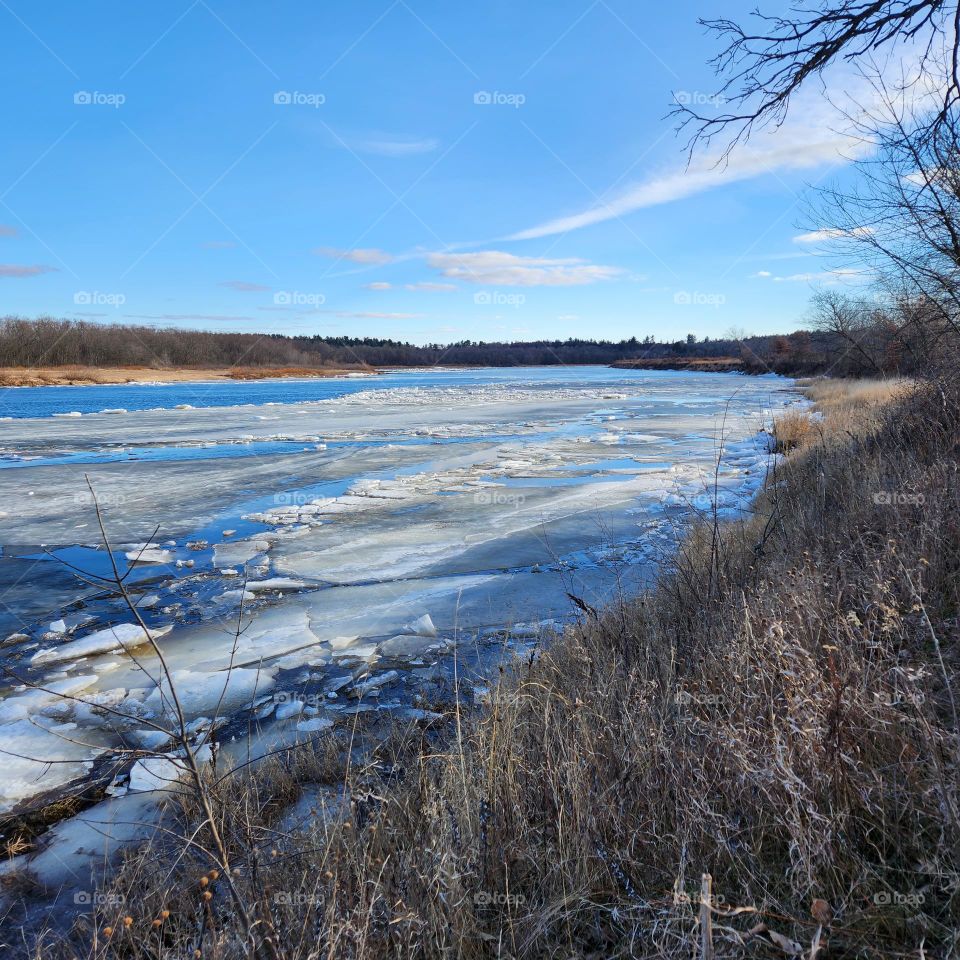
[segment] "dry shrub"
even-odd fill
[[[806,411],[794,410],[789,410],[774,419],[772,432],[775,442],[775,451],[779,453],[788,452],[802,445],[813,435],[815,428],[810,416]]]

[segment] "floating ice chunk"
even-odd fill
[[[212,715],[220,706],[220,714],[225,715],[250,701],[255,695],[270,690],[273,685],[272,672],[247,668],[235,668],[230,671],[193,671],[185,669],[173,671],[173,685],[183,710],[188,715]],[[144,701],[144,707],[158,714],[164,709],[172,712],[173,706],[169,691],[169,685],[165,677],[160,686],[156,687]]]
[[[372,676],[358,683],[351,689],[350,694],[355,697],[372,696],[379,696],[380,688],[385,685],[399,678],[400,674],[396,670],[391,670],[384,673]]]
[[[188,773],[188,768],[184,760],[173,756],[143,758],[137,761],[131,769],[130,773],[129,790],[133,792],[143,792],[171,788]]]
[[[300,732],[317,732],[331,728],[333,725],[333,721],[327,718],[318,717],[302,721],[297,724],[297,730]]]
[[[214,564],[219,567],[231,567],[244,564],[251,560],[265,548],[259,546],[260,541],[244,540],[240,540],[227,543],[221,543],[214,546]]]
[[[442,719],[443,715],[436,712],[419,708],[406,708],[400,713],[405,718],[418,721],[428,721]]]
[[[124,408],[105,408],[100,411],[101,414],[110,414],[115,415],[120,414],[124,414],[128,413],[128,410]]]
[[[89,762],[104,748],[96,745],[96,739],[91,731],[78,736],[76,723],[58,724],[38,718],[20,720],[3,726],[3,775],[0,779],[0,810],[8,810],[20,800],[42,791],[64,784],[81,775],[89,768]]]
[[[304,710],[305,704],[302,700],[296,699],[291,700],[286,700],[278,704],[276,711],[276,720],[284,720],[294,716],[299,716]]]
[[[351,646],[360,638],[356,636],[339,636],[331,638],[328,642],[332,650],[342,650]]]
[[[181,410],[192,410],[196,408],[192,405],[188,404],[179,404],[175,405],[174,409]]]
[[[277,577],[258,581],[248,581],[246,585],[247,590],[255,593],[267,591],[294,590],[304,589],[307,585],[304,581],[291,578],[281,577]]]
[[[149,729],[137,729],[129,732],[128,736],[139,746],[144,749],[151,750],[156,750],[165,745],[172,739],[171,734],[161,730]]]
[[[52,416],[59,418],[77,418],[82,416],[82,413],[77,411],[67,412],[53,413]]]
[[[69,697],[74,696],[97,682],[97,675],[83,675],[77,677],[43,683],[44,690],[32,689],[25,693],[0,700],[0,725],[28,718],[36,714],[46,707],[59,701],[61,697]],[[0,734],[1,740],[6,734]]]
[[[55,647],[39,651],[30,659],[35,664],[75,660],[82,657],[131,649],[148,641],[148,636],[139,624],[123,623],[93,633],[83,638],[67,642]],[[164,636],[172,630],[172,625],[157,627],[150,627],[150,635],[155,639]]]
[[[248,602],[256,599],[255,594],[247,590],[234,589],[225,591],[217,598],[221,601],[231,603]]]
[[[63,618],[50,623],[49,630],[54,633],[59,633],[61,634],[66,632],[66,624]]]
[[[125,558],[130,561],[144,563],[167,563],[171,561],[173,557],[170,551],[162,548],[156,544],[144,544],[132,547],[125,552]]]
[[[418,635],[398,635],[383,642],[380,646],[380,651],[383,656],[394,658],[411,659],[421,656],[433,645],[433,638]]]
[[[438,631],[429,614],[425,614],[410,623],[406,624],[403,628],[406,633],[412,634],[420,636],[434,637],[438,637]]]

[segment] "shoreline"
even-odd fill
[[[336,378],[340,377],[377,376],[380,372],[373,368],[232,367],[192,368],[172,368],[160,369],[139,366],[121,367],[98,367],[78,365],[41,367],[0,367],[0,387],[85,386],[182,383],[187,382],[225,382],[273,379]]]
[[[113,366],[99,367],[69,364],[60,366],[30,367],[0,367],[0,388],[72,386],[101,386],[162,385],[182,383],[240,382],[273,379],[331,379],[372,377],[403,372],[414,373],[441,370],[455,373],[482,370],[541,369],[543,364],[441,366],[437,367],[382,365],[364,368],[246,367],[170,368],[161,369],[139,366]],[[607,363],[550,365],[558,367],[580,366],[625,370],[638,370],[707,373],[745,373],[741,362],[732,358],[705,359],[692,358],[688,360],[624,360]]]

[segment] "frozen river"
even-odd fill
[[[0,466],[0,656],[8,675],[0,688],[1,812],[86,777],[123,745],[164,746],[142,721],[164,722],[164,697],[153,656],[123,603],[96,581],[110,570],[85,476],[100,500],[114,553],[146,623],[157,631],[190,720],[200,732],[215,714],[296,730],[318,730],[359,709],[414,712],[416,683],[461,651],[535,643],[541,631],[563,624],[587,606],[597,608],[646,584],[682,522],[717,499],[722,514],[735,515],[763,480],[770,456],[762,429],[774,409],[797,398],[788,381],[773,377],[565,368],[410,372],[369,379],[26,389],[0,391]],[[65,702],[29,683],[78,698]]]

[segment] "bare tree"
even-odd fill
[[[682,127],[692,129],[691,148],[721,135],[728,137],[727,150],[748,137],[756,126],[783,123],[792,98],[811,78],[820,76],[827,67],[838,62],[856,63],[898,43],[922,42],[921,68],[947,66],[939,110],[931,120],[944,117],[960,98],[960,6],[948,0],[826,0],[817,4],[797,0],[788,15],[766,15],[758,11],[752,15],[752,29],[728,19],[702,19],[698,22],[727,44],[711,62],[723,82],[717,96],[732,107],[722,115],[704,116],[686,104],[677,108]]]

